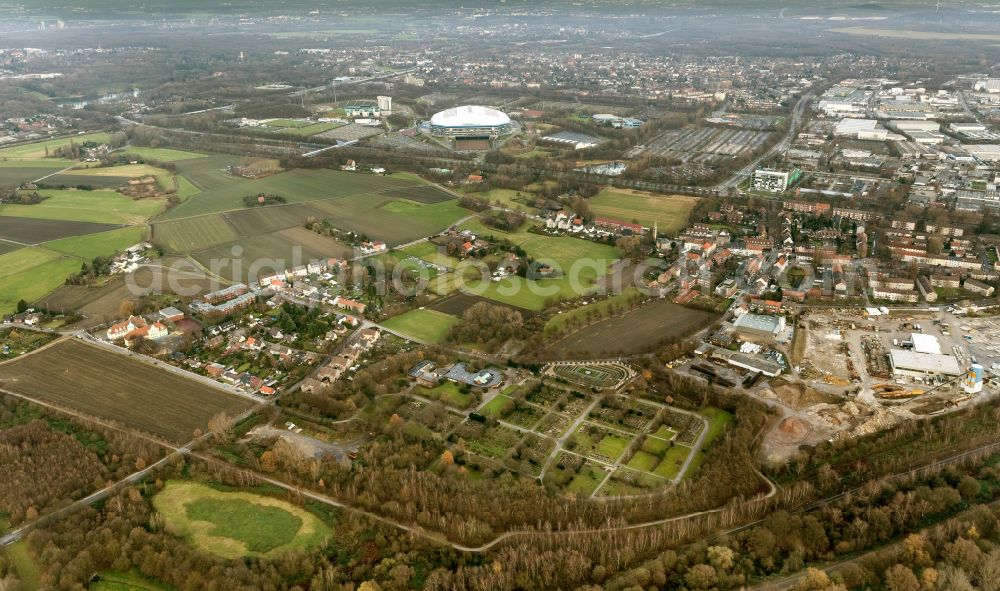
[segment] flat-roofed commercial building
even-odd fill
[[[747,340],[773,340],[781,333],[785,330],[786,322],[784,316],[763,315],[747,313],[739,317],[734,323],[735,331],[738,337]]]
[[[890,353],[890,359],[894,374],[903,376],[916,377],[941,376],[958,376],[964,373],[955,356],[930,353],[922,353],[894,348]]]

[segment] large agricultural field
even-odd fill
[[[316,259],[350,256],[351,249],[337,241],[306,231],[301,227],[309,220],[328,219],[334,226],[393,244],[407,242],[439,232],[468,214],[451,194],[407,176],[379,176],[330,170],[292,170],[254,181],[227,175],[225,167],[234,162],[231,158],[215,156],[178,161],[178,168],[196,191],[183,203],[154,222],[152,236],[154,242],[168,252],[189,255],[208,268],[226,263],[220,274],[234,280],[247,281],[246,272],[254,262],[267,261],[267,271],[281,264],[292,266]],[[287,203],[263,207],[245,208],[242,197],[258,193],[274,193],[286,199]]]
[[[617,317],[594,324],[571,334],[548,347],[542,354],[551,358],[592,358],[643,353],[664,340],[688,335],[692,330],[707,327],[717,318],[716,314],[684,307],[665,300],[657,300],[651,303]]]
[[[300,169],[291,170],[256,180],[235,177],[225,172],[226,166],[238,163],[238,159],[233,157],[211,157],[177,162],[178,173],[185,176],[203,191],[167,213],[162,219],[175,219],[213,213],[242,209],[244,196],[261,193],[277,194],[285,198],[289,204],[322,200],[353,195],[362,195],[414,185],[413,181],[380,176],[323,169],[308,170]]]
[[[82,263],[81,259],[63,256],[56,252],[40,248],[24,248],[0,254],[0,313],[8,313],[15,310],[18,302],[23,299],[29,303],[45,296],[63,284],[65,277],[79,270]]]
[[[674,236],[687,226],[690,213],[697,201],[695,197],[679,195],[661,195],[618,189],[605,189],[590,199],[591,210],[597,216],[638,223],[649,228],[657,227],[659,232]]]
[[[226,285],[210,278],[190,264],[185,267],[178,265],[176,259],[165,257],[162,267],[142,267],[130,276],[130,284],[139,289],[140,293],[133,292],[123,276],[113,279],[106,284],[98,286],[62,285],[40,301],[44,307],[57,311],[75,310],[86,317],[83,326],[92,326],[121,319],[120,305],[123,300],[150,293],[176,293],[188,297],[216,290]]]
[[[0,204],[0,256],[4,257],[0,270],[0,314],[12,311],[20,300],[32,303],[51,294],[64,283],[65,279],[98,256],[110,256],[149,237],[147,221],[167,208],[167,198],[163,196],[136,198],[109,190],[90,190],[85,187],[117,187],[136,177],[155,176],[160,190],[177,188],[179,196],[190,191],[191,184],[185,179],[178,179],[167,171],[144,164],[102,167],[94,167],[63,159],[46,158],[46,152],[71,143],[109,141],[109,134],[92,134],[0,149],[0,182],[44,179],[47,186],[66,186],[70,188],[36,190],[43,200],[33,204]],[[189,156],[196,159],[201,155],[177,152],[161,156]]]
[[[103,224],[91,222],[26,218],[19,218],[4,216],[0,216],[0,239],[20,243],[26,245],[37,245],[51,240],[112,230],[121,226],[113,224]]]
[[[226,559],[234,559],[251,556],[273,557],[295,550],[306,550],[322,543],[332,534],[330,527],[314,514],[286,501],[254,493],[217,490],[206,485],[193,482],[170,481],[163,490],[153,497],[153,505],[164,517],[167,531],[181,537],[196,548]]]
[[[34,181],[58,172],[71,165],[72,161],[67,161],[51,159],[35,161],[5,160],[0,159],[0,186],[16,186],[29,181]]]
[[[176,443],[188,441],[196,430],[205,428],[209,419],[220,412],[234,417],[253,406],[250,401],[201,382],[186,378],[122,354],[115,353],[98,346],[67,338],[35,352],[0,365],[0,389],[33,400],[116,422]]]
[[[37,192],[45,199],[39,203],[32,205],[7,204],[0,206],[0,216],[57,220],[70,220],[82,222],[122,224],[138,224],[161,212],[167,203],[164,198],[151,198],[136,200],[111,190],[45,189]]]
[[[330,238],[313,233],[303,228],[296,227],[242,239],[237,242],[219,245],[195,253],[192,257],[206,268],[223,277],[238,282],[253,281],[262,274],[271,274],[314,261],[332,258],[345,259],[353,253],[351,248]]]

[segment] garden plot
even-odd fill
[[[563,452],[556,460],[545,476],[545,482],[584,497],[588,497],[592,495],[608,476],[604,466],[578,455]]]
[[[577,430],[566,444],[566,449],[609,464],[614,463],[620,458],[631,440],[631,436],[607,428],[592,424],[584,423]]]
[[[510,454],[504,461],[504,466],[513,471],[538,477],[555,444],[553,441],[529,433],[522,442],[516,445]]]
[[[653,406],[640,403],[632,403],[622,397],[606,402],[594,409],[588,416],[588,420],[622,430],[633,432],[645,431],[660,410]]]
[[[522,433],[516,429],[502,425],[497,425],[490,427],[476,421],[468,420],[462,424],[454,431],[453,438],[457,441],[459,437],[465,440],[467,449],[471,452],[489,459],[499,460],[505,457],[522,439]]]

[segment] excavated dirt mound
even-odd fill
[[[825,394],[800,382],[792,382],[782,379],[776,379],[771,382],[771,388],[773,391],[782,402],[796,409],[803,409],[817,404],[837,402],[836,398]]]
[[[802,437],[807,431],[807,426],[800,420],[794,417],[788,417],[780,422],[778,429],[783,433],[793,437]]]

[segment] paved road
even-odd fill
[[[796,135],[804,113],[812,98],[813,92],[809,91],[800,98],[793,110],[785,136],[769,150],[729,178],[715,187],[716,192],[723,193],[737,186],[742,180],[751,175],[761,162],[786,151],[790,146]]]
[[[124,485],[135,483],[143,479],[152,472],[167,464],[175,458],[188,454],[192,450],[187,446],[176,449],[165,457],[143,469],[133,473],[113,484],[97,491],[58,510],[47,514],[36,520],[11,531],[0,537],[0,547],[12,544],[20,540],[35,527],[53,519],[58,518],[75,510],[102,500],[106,498]]]

